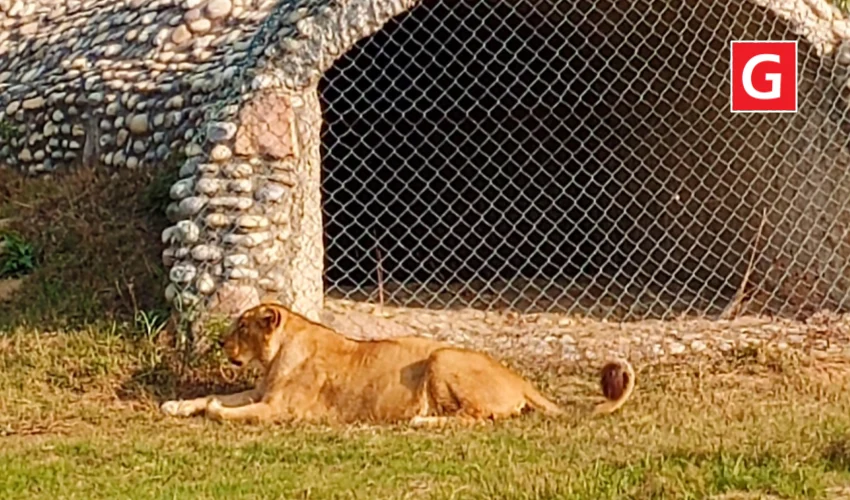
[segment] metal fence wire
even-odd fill
[[[846,71],[832,55],[821,56],[801,38],[799,44],[799,112],[795,114],[734,114],[729,111],[729,41],[798,39],[788,26],[764,8],[745,1],[668,1],[433,0],[396,19],[337,62],[320,84],[325,114],[323,184],[327,291],[334,296],[376,300],[379,278],[386,302],[408,306],[510,308],[523,311],[556,311],[619,319],[726,314],[743,311],[789,315],[809,314],[824,308],[842,312],[847,304],[848,211]]]

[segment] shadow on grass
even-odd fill
[[[168,399],[188,399],[214,394],[227,394],[246,390],[253,387],[257,375],[255,371],[232,368],[223,361],[218,352],[213,351],[201,358],[190,362],[184,361],[180,355],[171,348],[164,348],[130,373],[120,384],[115,392],[121,401],[153,401],[158,404]]]

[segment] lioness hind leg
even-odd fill
[[[231,407],[223,406],[219,400],[213,399],[206,408],[206,414],[208,418],[218,421],[251,421],[259,423],[267,422],[273,420],[274,415],[271,407],[266,403],[262,402],[256,403],[252,403],[242,406]]]
[[[429,358],[426,384],[425,388],[428,396],[429,416],[451,417],[474,421],[480,420],[504,418],[520,414],[528,405],[525,395],[526,384],[522,379],[483,353],[453,348],[446,348],[434,352]]]

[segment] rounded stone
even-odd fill
[[[189,41],[192,37],[192,33],[186,25],[182,24],[175,29],[171,34],[171,41],[176,45],[181,45]]]
[[[229,234],[224,236],[223,242],[227,244],[245,246],[243,247],[251,248],[255,247],[271,239],[271,233],[267,232],[257,232],[259,233],[243,234]]]
[[[149,129],[149,118],[147,113],[133,115],[130,119],[128,125],[129,130],[134,134],[138,135],[142,135],[147,133]]]
[[[169,272],[169,278],[173,283],[184,284],[191,282],[197,274],[197,268],[193,265],[184,263],[175,265]]]
[[[166,28],[163,28],[154,36],[153,43],[154,46],[159,47],[163,46],[169,38],[171,33],[170,29]],[[173,52],[166,52],[168,51],[159,53],[159,59],[167,63],[168,56],[173,56]]]
[[[120,110],[120,104],[117,100],[108,104],[105,109],[105,114],[112,117],[117,116]]]
[[[206,295],[212,294],[215,290],[215,280],[211,274],[207,273],[202,273],[198,278],[196,282],[196,286],[199,293]]]
[[[180,210],[180,204],[172,202],[167,205],[166,210],[166,217],[170,222],[175,223],[182,219],[182,214]]]
[[[254,229],[265,228],[269,226],[269,220],[263,216],[253,215],[242,215],[244,216],[239,216],[236,222],[237,226],[242,229]]]
[[[207,4],[205,10],[206,16],[210,19],[218,19],[226,16],[232,11],[232,4],[230,0],[210,0]]]
[[[190,23],[197,20],[202,18],[202,14],[200,9],[194,8],[186,11],[183,17],[183,19],[186,23]]]
[[[113,57],[121,53],[122,48],[122,44],[109,44],[104,50],[103,55],[108,58]]]
[[[273,203],[282,201],[287,195],[289,191],[287,188],[277,184],[268,184],[259,190],[258,190],[255,196],[258,201],[263,202],[271,202]]]
[[[214,179],[205,178],[197,181],[196,188],[199,193],[206,195],[213,195],[220,191],[220,180]]]
[[[206,33],[211,29],[212,25],[211,20],[204,18],[200,18],[189,23],[188,27],[190,31],[196,34],[202,34]]]
[[[214,163],[202,163],[198,165],[197,170],[199,173],[205,176],[214,176],[218,174],[219,170],[219,166]]]
[[[190,217],[196,215],[205,207],[209,200],[206,196],[193,196],[180,200],[179,207],[180,214],[184,217]]]
[[[129,131],[126,129],[122,129],[117,132],[116,137],[116,142],[117,146],[122,147],[126,142],[129,136]]]
[[[102,148],[105,148],[109,146],[113,143],[113,137],[109,134],[105,134],[100,137],[100,138],[98,142]]]
[[[197,170],[198,163],[194,158],[186,161],[182,164],[178,173],[179,177],[184,178],[194,176]]]
[[[192,258],[197,261],[216,261],[221,259],[222,255],[222,251],[217,247],[210,245],[198,245],[193,248],[191,252]]]
[[[42,130],[43,135],[48,138],[54,135],[59,131],[59,127],[51,122],[46,122]]]
[[[246,163],[240,163],[224,166],[223,171],[224,175],[229,178],[236,179],[249,178],[253,173],[253,168],[250,164]]]
[[[20,108],[21,106],[21,102],[19,101],[13,101],[7,105],[5,111],[6,115],[10,116],[15,114]]]
[[[159,160],[163,160],[167,159],[170,154],[170,151],[167,145],[161,144],[156,148],[155,153],[155,157]]]
[[[234,137],[237,131],[237,124],[230,122],[213,122],[209,124],[207,132],[207,138],[212,141],[217,142],[221,142],[229,140]]]
[[[168,248],[162,251],[162,262],[165,267],[170,267],[176,263],[177,259],[175,255],[175,249],[171,248]]]
[[[191,177],[187,179],[182,179],[174,183],[170,189],[169,193],[171,198],[174,200],[181,200],[190,196],[194,193],[194,181]]]
[[[176,226],[179,232],[181,241],[184,243],[193,243],[199,240],[200,236],[200,227],[195,223],[188,220],[184,220],[177,223]]]
[[[670,354],[677,355],[682,354],[686,350],[685,346],[680,343],[676,342],[672,342],[668,347]]]
[[[271,292],[278,292],[283,290],[284,286],[282,282],[270,279],[265,278],[258,281],[257,285],[266,291]]]
[[[231,221],[231,217],[225,214],[216,213],[212,213],[207,215],[205,219],[205,224],[210,227],[224,227],[230,225]]]
[[[178,109],[183,107],[185,100],[182,95],[175,95],[167,100],[165,104],[165,109]]]
[[[179,229],[175,226],[171,226],[164,229],[161,234],[161,240],[163,244],[171,244],[177,242],[179,239]]]
[[[188,157],[193,157],[198,156],[203,154],[203,149],[200,145],[193,143],[188,143],[184,148],[184,154]]]
[[[42,108],[45,104],[46,100],[42,97],[38,96],[30,99],[24,100],[21,105],[22,105],[23,109],[28,110],[33,110]]]
[[[182,307],[192,307],[199,303],[201,299],[199,296],[189,291],[184,291],[179,295],[179,299],[181,303]]]
[[[227,197],[222,197],[214,198],[209,201],[210,206],[217,208],[233,209],[242,210],[246,210],[252,206],[253,206],[253,199],[245,197]]]
[[[691,349],[695,352],[700,352],[704,351],[707,347],[707,346],[704,341],[699,340],[695,340],[690,345]]]
[[[247,193],[253,191],[253,182],[249,179],[239,179],[228,182],[228,191],[236,193]]]
[[[214,161],[219,162],[224,162],[228,160],[232,157],[232,150],[228,147],[222,144],[217,144],[219,145],[214,146],[210,154],[210,158]]]

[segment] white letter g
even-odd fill
[[[764,78],[771,83],[770,92],[760,92],[753,87],[752,78],[752,74],[756,66],[763,62],[767,62],[780,63],[780,56],[776,54],[761,54],[751,58],[745,65],[742,76],[744,89],[751,97],[761,100],[765,100],[776,99],[780,97],[780,92],[781,74],[777,73],[767,73]]]

